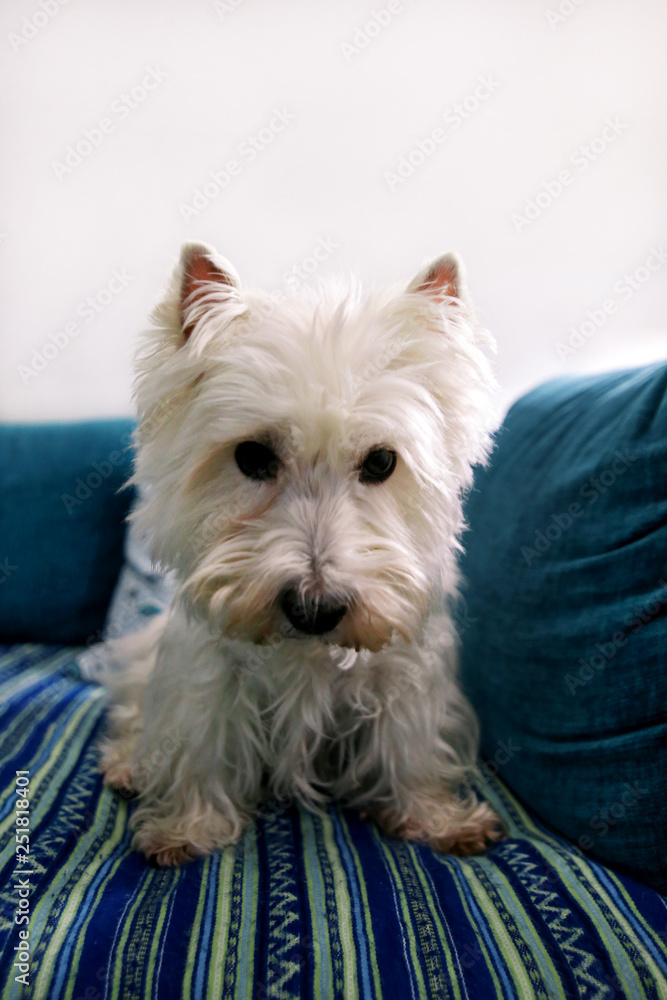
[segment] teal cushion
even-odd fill
[[[75,644],[99,639],[110,597],[121,567],[124,521],[132,499],[132,490],[119,491],[131,472],[131,449],[132,421],[121,419],[65,424],[0,426],[0,641],[26,641]]]
[[[552,827],[575,842],[582,851],[667,893],[667,364],[596,376],[560,378],[544,385],[517,402],[507,416],[489,467],[478,473],[467,507],[464,602],[459,612],[463,682],[480,716],[486,769],[499,774]]]

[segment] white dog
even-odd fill
[[[474,324],[457,256],[446,254],[427,266],[406,289],[362,293],[333,285],[276,302],[267,295],[242,290],[233,267],[206,245],[188,243],[138,359],[137,398],[140,418],[135,480],[147,489],[135,520],[152,537],[154,559],[174,571],[180,588],[170,610],[139,635],[111,643],[110,654],[123,667],[109,680],[114,702],[101,760],[108,785],[137,791],[133,845],[160,865],[177,864],[236,841],[266,798],[289,796],[314,809],[330,796],[360,809],[393,836],[427,843],[442,852],[477,853],[501,834],[497,818],[469,789],[477,745],[475,716],[455,684],[455,632],[448,609],[457,584],[456,558],[462,526],[462,494],[471,481],[471,466],[486,459],[495,418],[493,373],[483,349],[492,343]]]

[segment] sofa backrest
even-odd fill
[[[125,520],[133,498],[133,489],[121,490],[131,473],[133,420],[117,419],[42,425],[0,425],[0,642],[26,641],[71,644],[82,644],[99,640],[111,594],[121,568]]]

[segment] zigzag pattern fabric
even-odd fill
[[[95,746],[103,725],[104,695],[100,688],[82,681],[71,649],[24,645],[0,648],[0,865],[0,997],[42,1000],[84,1000],[212,998],[347,1000],[366,998],[485,1000],[667,998],[667,901],[654,892],[587,860],[579,851],[538,824],[497,779],[489,779],[482,791],[506,822],[509,836],[486,857],[462,860],[438,856],[429,849],[389,839],[355,813],[334,807],[316,816],[285,802],[267,806],[239,845],[180,869],[155,870],[130,849],[129,812],[133,806],[102,787]],[[16,771],[29,772],[29,826],[16,827]],[[17,852],[17,829],[28,829],[30,853]],[[16,981],[27,950],[29,954],[28,986]],[[18,902],[21,881],[30,883],[27,904]],[[28,923],[15,922],[26,911]]]

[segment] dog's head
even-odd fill
[[[224,634],[259,643],[316,636],[336,645],[377,650],[397,635],[414,639],[435,599],[454,588],[456,550],[462,525],[461,496],[471,479],[471,467],[487,455],[494,418],[492,373],[483,349],[491,339],[473,323],[458,258],[448,253],[429,264],[406,289],[369,292],[331,285],[298,296],[244,292],[232,266],[204,244],[186,244],[167,296],[157,309],[138,361],[137,398],[140,418],[136,477],[148,490],[136,520],[153,537],[155,558],[178,573],[186,606]]]

